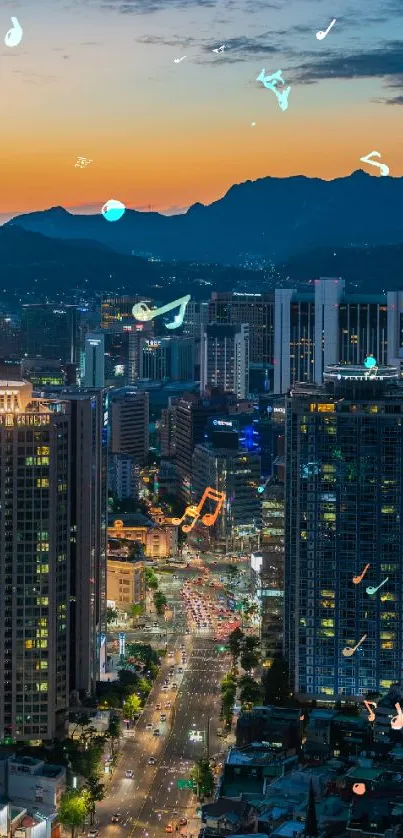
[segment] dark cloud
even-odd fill
[[[389,105],[403,105],[403,95],[399,95],[390,99],[382,100],[380,101],[384,102]]]
[[[403,89],[403,65],[402,61],[403,47],[403,41],[391,41],[383,48],[370,51],[353,53],[336,56],[321,55],[320,59],[309,61],[292,71],[292,79],[295,83],[310,84],[329,79],[356,79],[373,78],[382,79],[388,88]],[[390,104],[399,104],[399,96],[391,100],[387,98],[380,100]]]
[[[215,8],[217,4],[217,0],[172,0],[167,4],[166,0],[114,0],[114,2],[108,1],[101,4],[102,8],[110,10],[118,11],[123,14],[148,14],[173,8],[180,10],[192,9],[196,7],[209,8]]]

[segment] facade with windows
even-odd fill
[[[68,407],[60,403],[58,413],[52,414],[45,399],[32,399],[32,384],[26,380],[0,382],[0,695],[0,739],[9,738],[20,741],[39,739],[50,740],[63,730],[69,691],[69,603],[70,517],[68,489],[70,466],[70,419]]]
[[[285,648],[296,693],[320,696],[360,696],[371,690],[385,692],[393,682],[402,680],[402,607],[403,571],[401,559],[403,546],[403,388],[398,383],[398,370],[392,367],[341,366],[333,365],[325,369],[323,386],[296,384],[286,399],[285,577]]]

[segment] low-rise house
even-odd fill
[[[57,808],[61,797],[66,787],[66,770],[63,766],[47,764],[42,760],[31,757],[25,757],[11,756],[8,761],[8,783],[7,793],[9,798],[13,801],[42,804],[51,808]]]
[[[242,833],[253,833],[257,832],[258,826],[258,812],[256,808],[245,801],[241,800],[239,801],[222,797],[215,802],[202,806],[202,816],[201,820],[205,827],[202,831],[203,836],[221,835],[234,835]]]
[[[236,743],[239,748],[258,742],[263,743],[272,748],[285,752],[289,756],[299,753],[301,744],[302,724],[301,713],[299,709],[268,706],[269,707],[255,707],[250,711],[241,712],[238,718],[236,728]]]
[[[244,748],[230,748],[223,769],[220,786],[220,796],[235,799],[245,798],[250,795],[259,795],[264,796],[266,788],[276,777],[280,777],[289,772],[298,765],[298,758],[294,756],[288,756],[284,751],[271,749],[259,743],[255,743]]]

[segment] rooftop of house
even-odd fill
[[[271,764],[274,762],[280,762],[285,756],[285,752],[267,748],[258,743],[241,748],[231,748],[227,756],[226,765],[232,765],[236,766],[247,765],[262,766]]]
[[[304,833],[305,825],[302,821],[290,820],[283,823],[276,829],[271,833],[271,838],[274,836],[281,836],[281,838],[294,838],[294,836]]]
[[[242,817],[249,813],[252,808],[248,802],[229,799],[229,798],[222,797],[213,803],[204,805],[202,809],[203,816],[215,818],[224,815],[235,814],[239,817]]]

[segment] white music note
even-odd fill
[[[225,51],[226,47],[225,45],[222,45],[218,48],[211,50],[215,53],[220,54],[218,53],[222,53]]]
[[[187,304],[191,298],[190,294],[185,296],[163,306],[151,310],[145,302],[138,303],[133,306],[132,311],[134,318],[142,322],[147,322],[153,319],[157,316],[161,315],[179,306],[180,310],[172,322],[166,324],[166,328],[171,329],[175,329],[182,325]]]
[[[381,176],[388,176],[390,169],[386,164],[379,163],[369,158],[371,158],[375,156],[379,158],[382,155],[378,151],[374,151],[359,159],[363,162],[366,162],[381,169]]]
[[[316,33],[316,37],[318,40],[322,40],[326,37],[330,30],[334,25],[337,19],[333,19],[330,24],[328,28],[324,31],[319,31]]]
[[[13,26],[6,34],[4,42],[6,46],[10,47],[14,47],[18,45],[21,41],[23,35],[23,31],[16,17],[11,17],[11,21]]]
[[[185,59],[186,59],[186,56],[182,56],[184,57],[174,59],[174,63],[179,63]]]

